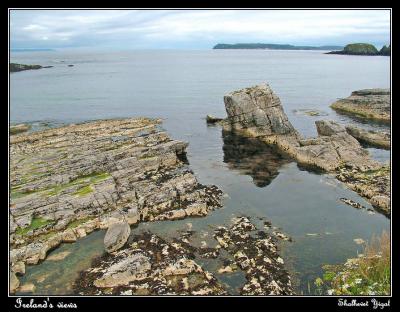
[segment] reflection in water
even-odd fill
[[[224,162],[227,163],[229,168],[240,171],[243,174],[251,176],[255,185],[259,187],[264,187],[270,184],[272,180],[278,176],[280,167],[285,164],[291,162],[290,159],[278,153],[276,149],[254,138],[246,137],[241,136],[232,132],[222,130],[223,144]]]

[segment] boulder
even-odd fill
[[[229,93],[224,96],[225,107],[228,117],[228,121],[232,129],[246,129],[258,133],[258,135],[272,135],[276,134],[293,135],[297,135],[297,132],[291,124],[283,110],[279,97],[274,93],[268,84],[264,83],[253,87],[243,89]]]
[[[129,237],[131,230],[129,224],[126,222],[115,222],[109,227],[104,238],[104,244],[106,251],[110,253],[115,251],[121,248],[125,244]]]

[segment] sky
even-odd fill
[[[385,10],[10,10],[10,48],[95,49],[209,49],[218,43],[272,43],[316,46],[321,45],[345,45],[349,43],[364,42],[373,44],[378,48],[390,43],[390,10]]]

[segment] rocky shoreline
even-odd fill
[[[105,229],[117,222],[125,222],[135,224],[146,221],[182,219],[188,216],[204,216],[210,211],[221,206],[222,191],[215,186],[200,185],[193,173],[188,167],[185,152],[187,143],[170,139],[160,127],[160,120],[138,119],[104,120],[74,125],[27,134],[18,134],[10,137],[10,261],[12,274],[24,274],[26,264],[36,264],[46,258],[47,254],[61,244],[73,242],[97,229]]]
[[[276,146],[280,151],[296,160],[299,165],[319,169],[333,174],[341,181],[365,198],[379,211],[388,216],[390,215],[390,167],[379,163],[371,159],[368,153],[353,136],[349,134],[346,128],[333,121],[323,120],[316,121],[318,137],[304,139],[291,124],[284,112],[279,98],[266,83],[256,86],[235,91],[224,96],[225,107],[228,117],[220,123],[225,131],[235,132],[245,136],[254,137],[267,144]],[[370,94],[371,92],[360,91],[356,94]],[[370,106],[374,106],[373,102],[374,96],[370,101]],[[386,90],[383,94],[387,96]]]
[[[330,107],[338,112],[350,115],[358,118],[390,124],[391,119],[390,116],[390,89],[365,89],[363,90],[353,91],[349,97],[334,102]]]
[[[225,295],[231,294],[215,275],[205,270],[198,264],[197,259],[215,259],[220,262],[222,266],[215,274],[231,274],[238,270],[244,273],[246,281],[239,291],[240,295],[288,295],[293,294],[289,273],[284,267],[284,262],[278,253],[278,240],[291,240],[288,236],[276,230],[271,231],[270,222],[265,221],[265,230],[258,230],[249,218],[243,216],[232,219],[230,227],[220,226],[214,230],[213,237],[218,244],[214,247],[208,246],[206,242],[202,241],[199,247],[192,241],[193,231],[184,231],[179,238],[168,241],[150,232],[146,232],[132,236],[125,248],[113,253],[104,255],[93,261],[92,267],[82,272],[80,278],[75,282],[74,289],[76,293],[83,295]]]

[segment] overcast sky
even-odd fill
[[[390,10],[356,10],[316,11],[254,10],[250,11],[228,10],[109,10],[71,10],[67,11],[37,10],[11,10],[10,19],[11,48],[73,48],[122,49],[152,49],[156,48],[181,49],[208,49],[217,43],[237,43],[250,42],[273,43],[286,43],[298,45],[343,45],[354,42],[366,42],[374,44],[379,48],[390,41]]]

